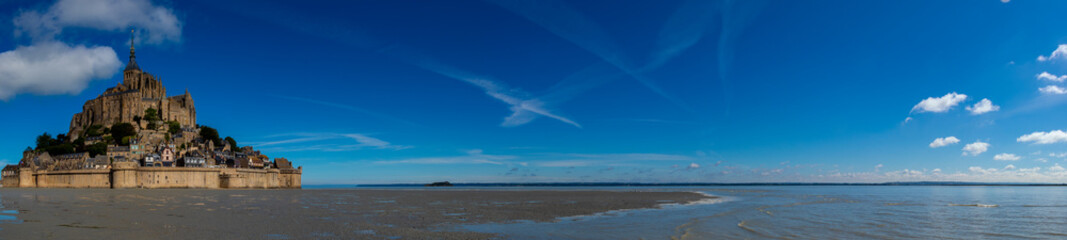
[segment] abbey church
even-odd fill
[[[115,123],[124,122],[132,123],[143,115],[147,109],[152,108],[157,110],[161,119],[165,122],[176,121],[184,128],[194,128],[196,124],[196,112],[192,98],[187,89],[183,95],[165,97],[166,91],[159,78],[141,70],[136,62],[134,45],[131,37],[130,57],[124,72],[122,83],[108,89],[96,98],[87,101],[83,106],[82,112],[75,114],[72,118],[69,131],[67,135],[76,138],[90,126],[96,125],[103,126],[110,126]]]
[[[18,164],[4,166],[0,173],[0,187],[77,188],[301,188],[302,167],[295,166],[286,158],[272,158],[248,145],[240,146],[230,137],[221,140],[216,129],[198,125],[194,102],[188,90],[181,95],[166,97],[166,90],[160,78],[143,71],[136,62],[134,40],[131,36],[129,60],[124,70],[122,82],[85,102],[81,112],[73,115],[68,134],[52,138],[47,132],[37,137],[36,146],[27,147]]]

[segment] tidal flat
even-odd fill
[[[683,191],[517,190],[453,189],[351,189],[323,190],[215,190],[190,189],[0,189],[0,239],[313,239],[500,239],[500,235],[459,230],[457,226],[471,224],[523,222],[552,222],[561,217],[588,215],[616,210],[656,208],[663,204],[695,202],[712,197],[696,193]]]

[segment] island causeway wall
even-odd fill
[[[301,169],[255,169],[209,168],[162,167],[140,167],[133,163],[114,163],[111,169],[93,169],[53,171],[24,168],[19,169],[18,178],[3,178],[3,187],[40,188],[192,188],[217,189],[242,188],[301,188]]]

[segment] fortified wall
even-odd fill
[[[111,169],[87,169],[51,171],[47,170],[34,170],[30,168],[22,168],[18,169],[17,177],[5,177],[2,182],[4,188],[18,187],[25,188],[145,188],[153,189],[158,188],[193,188],[216,189],[245,188],[301,188],[301,169],[245,169],[223,168],[184,168],[162,167],[141,167],[133,162],[114,163]]]

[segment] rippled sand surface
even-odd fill
[[[514,222],[518,221],[551,222],[560,217],[592,214],[623,209],[653,208],[665,203],[686,203],[709,198],[696,193],[684,192],[611,191],[453,190],[365,190],[215,190],[169,189],[162,190],[128,189],[0,189],[0,238],[5,239],[316,239],[481,239],[499,237],[500,235],[455,230],[458,225]]]

